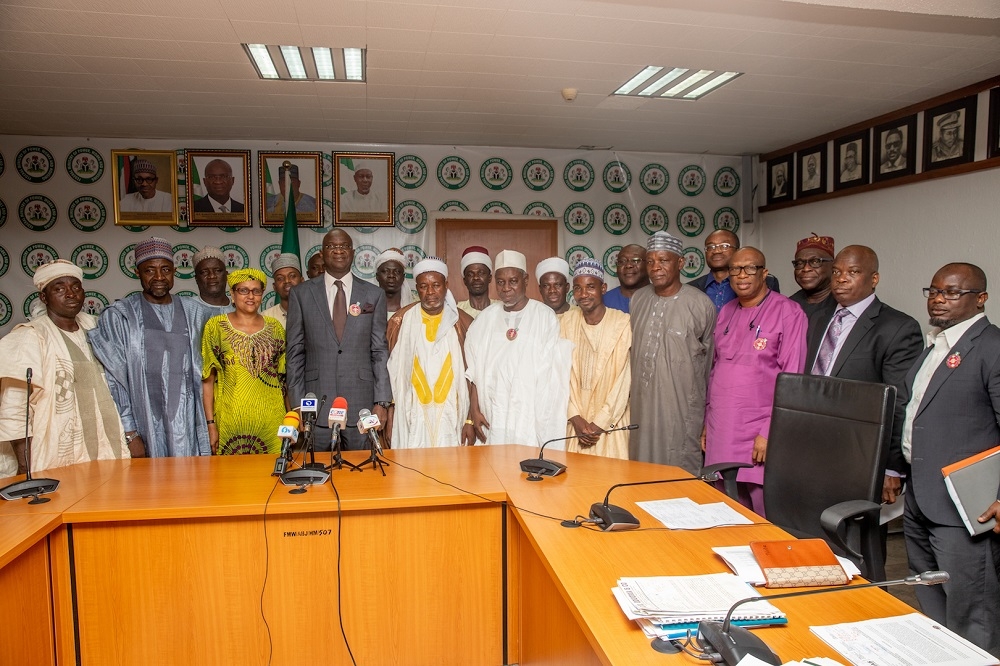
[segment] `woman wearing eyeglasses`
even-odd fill
[[[259,310],[267,278],[261,270],[242,269],[229,274],[228,281],[234,306],[233,312],[213,317],[206,323],[202,340],[203,366],[203,397],[212,452],[219,455],[265,453],[278,454],[281,446],[277,433],[285,413],[285,338],[283,326],[275,319],[261,315]]]

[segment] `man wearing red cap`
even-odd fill
[[[809,237],[798,241],[796,253],[792,262],[795,281],[801,288],[789,298],[799,304],[805,312],[811,324],[814,318],[820,320],[819,326],[825,326],[837,304],[831,292],[832,269],[835,253],[834,239],[829,236],[819,236],[814,233]]]

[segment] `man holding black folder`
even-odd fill
[[[951,574],[951,582],[943,586],[921,587],[915,591],[924,613],[996,656],[1000,656],[1000,524],[984,534],[971,538],[947,491],[941,468],[996,446],[1000,441],[1000,330],[986,318],[984,311],[988,297],[986,275],[977,265],[955,262],[941,268],[924,291],[932,328],[927,337],[928,345],[908,374],[906,384],[908,398],[901,442],[903,456],[910,464],[910,490],[905,499],[904,530],[910,571],[945,570]],[[1000,518],[1000,498],[980,515],[980,522]]]

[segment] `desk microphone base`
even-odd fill
[[[638,519],[628,511],[620,507],[599,502],[592,505],[590,511],[590,518],[595,521],[602,531],[622,531],[636,529],[640,526]]]
[[[782,662],[767,645],[764,641],[746,629],[735,625],[731,625],[728,632],[723,631],[723,623],[704,621],[699,623],[698,634],[698,640],[704,649],[713,648],[722,658],[722,663],[731,666],[736,666],[746,655],[751,655],[766,664],[774,666],[780,666]]]

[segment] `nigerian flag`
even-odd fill
[[[195,202],[208,194],[201,180],[196,162],[193,158],[191,161],[191,172],[189,175],[189,190]]]
[[[297,228],[297,221],[294,198],[291,196],[290,170],[286,169],[285,174],[286,182],[285,192],[290,196],[286,196],[286,201],[281,253],[292,253],[301,258]]]

